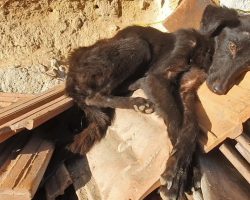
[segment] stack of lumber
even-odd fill
[[[37,127],[52,118],[66,110],[73,105],[72,99],[64,95],[64,86],[62,85],[53,89],[41,94],[37,95],[33,97],[26,98],[15,103],[0,110],[0,143],[4,141],[15,134],[25,129],[31,130]]]
[[[73,100],[64,95],[64,86],[60,85],[44,93],[37,95],[31,95],[0,93],[0,101],[5,102],[5,108],[0,109],[0,149],[1,153],[0,158],[0,199],[3,200],[11,198],[19,200],[25,200],[32,199],[38,187],[50,160],[55,146],[51,143],[35,135],[28,140],[27,137],[23,137],[25,131],[19,134],[15,137],[10,137],[26,129],[31,130],[51,119],[69,108],[73,105]],[[70,181],[63,184],[70,184]],[[63,171],[62,166],[59,171]],[[21,138],[26,138],[25,140]]]
[[[17,137],[13,137],[9,140],[5,142],[0,144],[0,152],[1,150],[0,159],[0,200],[7,200],[11,199],[16,200],[28,200],[32,199],[38,187],[46,169],[51,158],[52,154],[54,150],[54,146],[51,142],[46,141],[35,135],[30,138],[29,139],[29,135],[21,133]]]

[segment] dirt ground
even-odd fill
[[[145,25],[164,19],[160,16],[161,10],[167,4],[174,7],[177,1],[173,0],[170,5],[169,1],[151,0],[53,0],[27,0],[23,1],[15,0],[2,0],[0,3],[0,33],[1,37],[0,48],[0,91],[8,92],[27,93],[38,93],[62,82],[65,77],[65,61],[69,52],[76,47],[89,45],[102,38],[110,37],[119,30],[131,24]]]

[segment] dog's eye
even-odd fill
[[[237,50],[237,47],[235,43],[233,42],[229,42],[228,47],[230,51],[232,54],[233,55],[235,55]]]

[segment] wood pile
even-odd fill
[[[171,150],[171,144],[167,137],[166,128],[162,120],[154,114],[146,115],[130,110],[116,109],[116,117],[112,125],[108,130],[106,137],[87,154],[87,164],[91,174],[88,183],[80,181],[79,177],[84,175],[79,173],[79,166],[75,163],[71,165],[70,169],[61,164],[54,176],[48,182],[45,186],[47,199],[53,199],[57,196],[63,194],[65,189],[71,184],[75,186],[77,195],[81,200],[83,192],[95,199],[142,199],[159,186],[159,176],[164,168],[167,159]],[[6,199],[10,197],[20,200],[25,199],[31,199],[35,193],[54,150],[54,145],[34,135],[23,147],[18,147],[23,143],[21,139],[16,139],[22,134],[42,124],[71,107],[73,104],[72,100],[64,95],[64,86],[59,86],[45,93],[31,97],[20,98],[18,102],[12,104],[0,110],[0,142],[1,153],[0,158],[0,199]],[[239,85],[234,86],[227,95],[219,96],[210,92],[204,83],[198,92],[200,101],[197,105],[197,110],[200,125],[204,132],[200,140],[201,147],[207,152],[219,145],[227,138],[235,139],[235,147],[225,142],[219,149],[242,174],[249,183],[249,138],[246,134],[242,134],[242,124],[250,117],[250,102],[249,89],[250,73],[247,73]],[[142,91],[136,91],[134,96],[143,96]],[[25,130],[14,137],[10,137],[21,131]]]
[[[72,99],[65,96],[64,93],[64,87],[65,86],[61,85],[47,92],[37,95],[33,97],[29,97],[15,103],[0,110],[0,143],[19,132],[25,129],[31,130],[37,127],[52,118],[66,110],[71,107],[73,103]]]
[[[53,144],[33,135],[29,141],[26,135],[21,134],[16,137],[14,137],[4,143],[3,142],[0,146],[1,155],[0,153],[0,200],[7,200],[11,199],[16,200],[25,200],[32,199],[39,185],[45,171],[51,158],[54,148]]]

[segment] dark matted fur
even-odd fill
[[[66,83],[66,93],[73,98],[86,114],[89,125],[81,134],[76,135],[73,143],[68,147],[72,152],[85,154],[92,146],[95,142],[100,140],[104,135],[108,126],[111,124],[112,118],[114,112],[113,108],[122,108],[131,109],[135,107],[142,112],[149,113],[153,111],[151,102],[140,97],[136,98],[118,96],[123,86],[143,76],[150,66],[151,66],[164,56],[169,55],[171,58],[164,70],[169,69],[168,74],[173,77],[177,73],[186,70],[183,66],[187,66],[190,57],[196,58],[195,52],[202,49],[196,47],[204,45],[197,44],[202,42],[195,30],[181,31],[174,33],[164,33],[149,27],[132,26],[122,30],[116,34],[113,38],[99,41],[93,45],[88,47],[81,47],[73,51],[69,57],[69,70]],[[199,54],[207,53],[204,51]]]
[[[173,149],[167,162],[164,172],[161,176],[161,187],[160,192],[162,199],[175,200],[185,198],[183,196],[186,185],[187,174],[192,160],[193,154],[196,148],[197,141],[200,130],[196,119],[195,108],[195,103],[197,100],[196,92],[199,86],[205,81],[206,75],[205,71],[192,63],[189,70],[180,76],[178,83],[174,84],[170,79],[167,79],[160,74],[155,73],[151,73],[146,77],[141,79],[133,85],[143,89],[148,97],[155,105],[155,110],[164,120],[167,126],[169,136],[173,145]]]
[[[205,73],[209,67],[212,61],[213,45],[209,38],[202,35],[196,31],[191,29],[189,30],[180,30],[174,33],[175,37],[175,45],[173,50],[162,56],[150,67],[146,77],[139,80],[129,87],[133,90],[141,87],[145,92],[147,97],[154,103],[157,114],[163,118],[167,126],[168,134],[173,146],[173,149],[169,158],[166,164],[166,168],[161,178],[161,187],[160,194],[163,199],[175,200],[184,198],[183,194],[185,187],[187,177],[187,173],[196,147],[199,130],[196,118],[195,111],[196,92],[201,83],[205,80]]]
[[[164,183],[161,192],[163,196],[167,196],[173,199],[179,199],[182,194],[186,177],[182,174],[180,174],[182,170],[186,171],[191,161],[191,158],[196,145],[196,137],[198,133],[195,117],[190,117],[193,113],[194,97],[195,91],[201,80],[194,81],[192,87],[184,87],[190,76],[190,81],[195,78],[193,69],[189,72],[189,67],[195,65],[200,66],[206,69],[210,65],[213,46],[207,39],[194,30],[181,30],[174,33],[163,33],[155,29],[147,27],[132,26],[118,32],[113,38],[99,41],[90,47],[81,47],[72,52],[69,58],[69,70],[66,85],[66,91],[84,111],[87,117],[89,125],[84,131],[75,137],[74,142],[67,147],[72,151],[78,153],[85,153],[92,147],[94,143],[102,138],[106,131],[107,127],[111,124],[113,108],[132,108],[136,106],[143,112],[147,112],[148,109],[152,110],[150,102],[142,98],[120,97],[116,96],[123,85],[127,85],[128,80],[132,82],[142,76],[147,72],[147,78],[149,80],[147,88],[151,88],[153,93],[147,92],[151,101],[153,101],[159,114],[164,120],[168,128],[169,136],[173,144],[174,150],[167,165],[168,176],[163,174],[163,179],[168,182],[171,181],[171,186],[166,187]],[[183,77],[180,82],[176,81],[179,74],[185,71],[188,71]],[[192,139],[187,140],[183,132]]]
[[[250,15],[239,15],[235,10],[231,9],[212,6],[207,6],[204,12],[201,23],[201,32],[205,35],[209,37],[214,40],[215,46],[215,52],[213,57],[213,61],[208,74],[207,83],[208,87],[214,92],[218,94],[223,94],[227,93],[230,88],[236,83],[238,78],[246,72],[250,70]]]
[[[121,92],[125,86],[144,75],[151,63],[157,60],[163,52],[167,52],[173,48],[174,39],[171,35],[163,33],[153,28],[147,27],[132,26],[124,29],[119,32],[112,38],[98,41],[94,45],[87,47],[81,47],[73,51],[68,58],[69,66],[69,70],[66,82],[66,93],[73,98],[78,105],[84,110],[88,123],[88,127],[81,133],[75,136],[74,142],[67,147],[73,152],[84,154],[92,147],[94,143],[100,140],[104,135],[108,126],[110,125],[114,114],[114,108],[124,108],[131,109],[135,107],[140,111],[145,113],[149,113],[153,111],[152,104],[147,100],[139,97],[137,98],[125,97]]]

